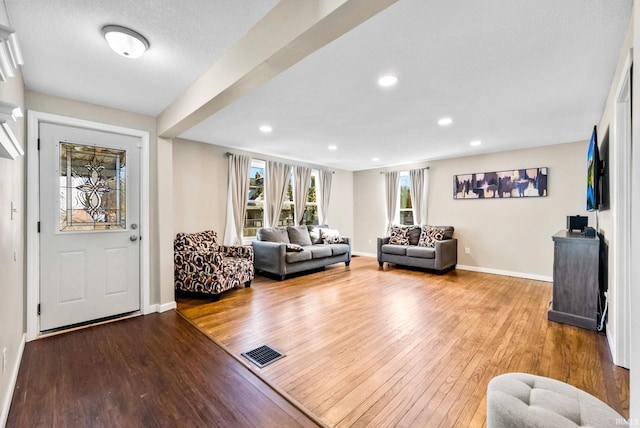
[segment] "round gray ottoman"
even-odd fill
[[[568,384],[549,378],[523,373],[508,373],[496,377],[491,380],[487,389],[487,428],[494,428],[502,427],[509,428],[516,427],[520,428],[609,427],[623,427],[628,426],[627,421],[619,414],[603,402],[591,395]]]

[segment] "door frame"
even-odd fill
[[[140,237],[140,296],[141,308],[139,312],[143,315],[157,311],[150,303],[150,230],[149,223],[150,217],[149,206],[149,132],[140,130],[47,113],[29,110],[27,114],[27,184],[26,197],[27,201],[26,246],[27,263],[26,276],[27,289],[26,298],[26,340],[30,341],[38,338],[40,331],[38,308],[40,289],[40,238],[38,227],[40,205],[39,190],[39,157],[38,152],[39,124],[48,123],[126,135],[139,138],[141,147],[140,160]]]

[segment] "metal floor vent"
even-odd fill
[[[240,354],[259,367],[262,368],[271,363],[275,361],[284,357],[285,355],[279,352],[267,345],[263,345],[259,347],[247,352]]]

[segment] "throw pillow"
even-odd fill
[[[440,241],[444,239],[445,235],[445,228],[442,227],[424,226],[417,246],[434,248],[436,241]]]
[[[287,231],[289,239],[289,243],[296,244],[303,246],[308,246],[312,245],[312,244],[307,226],[288,226]]]
[[[392,226],[390,230],[390,235],[389,244],[398,245],[409,245],[410,240],[409,239],[409,228],[405,226]]]
[[[260,228],[257,233],[257,240],[262,241],[290,243],[288,235],[286,228],[282,227],[267,227],[263,228]]]
[[[321,228],[321,235],[323,243],[326,244],[345,243],[344,238],[340,234],[338,230],[329,229],[325,228]]]
[[[301,245],[295,244],[286,244],[286,252],[300,252],[304,250]]]
[[[321,230],[325,228],[327,228],[326,227],[315,225],[309,225],[308,227],[310,238],[312,244],[320,244],[322,243]]]

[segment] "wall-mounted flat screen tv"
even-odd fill
[[[597,140],[597,133],[596,126],[594,126],[589,146],[587,160],[587,182],[586,205],[587,211],[594,211],[598,209],[599,197],[598,193],[599,189],[600,165]]]

